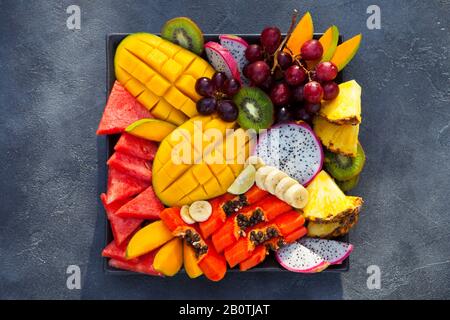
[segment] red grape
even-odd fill
[[[219,116],[223,121],[228,122],[232,122],[236,120],[238,116],[238,109],[234,102],[231,100],[220,100],[218,104],[218,112]]]
[[[319,63],[316,67],[316,74],[317,78],[320,82],[324,82],[334,80],[336,77],[338,73],[338,69],[334,63],[330,62],[326,61],[328,62],[323,62]]]
[[[272,89],[270,93],[270,97],[272,101],[275,105],[283,105],[288,104],[291,96],[291,93],[289,87],[286,83],[277,83]]]
[[[208,115],[212,114],[216,111],[217,107],[217,103],[215,98],[213,97],[205,97],[199,100],[198,100],[196,105],[198,113],[202,115]]]
[[[303,92],[305,100],[312,103],[320,103],[323,97],[323,89],[319,82],[313,81],[312,81],[305,84]]]
[[[231,97],[235,95],[239,90],[241,87],[241,85],[238,80],[237,80],[233,78],[226,80],[223,86],[224,92],[227,96]]]
[[[323,99],[326,100],[332,100],[336,98],[339,94],[339,92],[340,90],[338,85],[334,82],[333,81],[329,81],[322,84],[322,86],[324,93]]]
[[[279,45],[281,41],[281,31],[276,27],[267,27],[262,31],[261,36],[261,43],[267,53],[272,54],[275,52]]]
[[[220,91],[222,91],[224,88],[224,84],[227,79],[227,75],[223,72],[216,72],[211,79],[213,85],[215,90]]]
[[[267,79],[270,75],[270,68],[268,64],[266,62],[262,61],[258,61],[251,63],[248,67],[247,74],[248,72],[248,77],[255,85],[259,85],[266,81]]]
[[[294,119],[297,120],[302,120],[308,122],[312,120],[312,116],[303,108],[298,108],[300,109],[295,110],[294,115]]]
[[[272,75],[268,75],[270,76],[262,83],[258,86],[260,88],[266,92],[270,92],[274,84],[274,79]]]
[[[198,94],[202,96],[212,96],[214,93],[214,87],[210,78],[202,77],[196,80],[195,89]]]
[[[304,88],[303,86],[299,86],[292,89],[292,96],[294,101],[298,102],[302,102],[304,99],[303,90],[304,92]]]
[[[297,65],[291,65],[285,72],[285,80],[289,85],[293,86],[297,86],[301,84],[306,80],[307,76],[306,71],[305,73],[304,69]]]
[[[313,115],[317,113],[320,109],[321,108],[321,104],[320,103],[318,104],[314,103],[306,102],[304,106],[305,110],[310,114]]]
[[[281,51],[281,52],[278,53],[277,58],[278,64],[282,70],[284,70],[288,68],[292,63],[292,57],[289,53]]]
[[[263,58],[263,51],[260,45],[256,44],[252,44],[248,46],[245,52],[245,56],[248,61],[251,62],[253,62],[264,59]]]
[[[288,106],[284,106],[280,108],[276,111],[276,122],[280,123],[283,122],[287,122],[292,120],[292,112],[291,108],[287,107]]]
[[[321,43],[317,40],[309,40],[304,43],[301,48],[301,57],[306,60],[316,60],[321,58],[323,54],[323,48]]]

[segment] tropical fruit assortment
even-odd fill
[[[346,234],[357,223],[363,202],[362,198],[345,194],[356,186],[365,163],[365,154],[358,137],[361,118],[361,88],[355,80],[338,83],[339,73],[355,55],[360,45],[361,34],[341,43],[338,28],[332,25],[320,38],[315,39],[312,17],[308,11],[297,23],[297,13],[294,9],[291,26],[284,38],[277,27],[265,27],[257,43],[248,44],[244,39],[234,35],[220,35],[217,42],[205,42],[201,29],[188,17],[178,17],[165,22],[160,36],[147,33],[132,34],[124,38],[117,48],[114,61],[116,78],[97,131],[97,135],[120,135],[109,160],[107,190],[100,195],[114,239],[102,252],[111,267],[157,276],[174,276],[182,269],[191,279],[203,276],[215,282],[223,279],[230,267],[245,271],[262,264],[272,252],[281,267],[294,272],[306,273],[319,272],[332,265],[340,264],[352,253],[353,245],[334,239]]]

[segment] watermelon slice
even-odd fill
[[[106,246],[103,250],[102,252],[102,256],[123,261],[130,262],[135,262],[133,263],[139,262],[137,258],[129,260],[127,260],[125,255],[127,246],[129,241],[129,240],[123,242],[120,246],[117,245],[115,241],[113,241]]]
[[[117,259],[109,259],[109,265],[114,268],[132,271],[146,274],[156,276],[162,276],[162,274],[156,271],[153,266],[153,262],[158,249],[157,249],[139,258],[137,262],[129,261],[124,261]]]
[[[120,83],[116,81],[113,87],[104,110],[102,118],[97,131],[97,135],[114,134],[124,132],[125,128],[136,121],[145,118],[153,118],[150,112],[133,97]]]
[[[151,162],[132,156],[119,152],[115,152],[110,158],[107,163],[110,167],[120,170],[136,178],[144,181],[151,182],[152,173],[151,170]]]
[[[127,154],[136,157],[147,160],[153,160],[155,156],[158,146],[155,142],[140,138],[132,135],[128,133],[123,133],[114,148],[115,151]]]
[[[137,218],[153,220],[159,219],[161,211],[165,208],[164,206],[155,194],[151,186],[143,192],[120,208],[116,213],[118,216],[126,218]]]
[[[116,215],[116,211],[128,201],[117,201],[107,205],[106,201],[107,197],[106,194],[102,193],[101,197],[108,219],[110,223],[116,245],[119,246],[126,241],[133,232],[141,225],[143,221],[142,219],[128,218],[122,218]]]
[[[110,204],[116,201],[123,200],[131,197],[143,191],[150,186],[150,182],[135,178],[123,172],[112,167],[110,167],[108,171],[108,181],[106,203]]]

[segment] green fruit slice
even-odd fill
[[[343,192],[347,192],[351,190],[356,187],[359,181],[359,175],[356,176],[346,181],[340,181],[336,180],[337,185],[338,185]]]
[[[348,180],[358,175],[362,170],[364,166],[365,162],[365,154],[362,146],[358,142],[357,153],[356,157],[350,157],[340,154],[334,153],[327,151],[325,153],[325,169],[336,179],[340,181]]]
[[[237,121],[242,128],[258,130],[269,128],[273,122],[273,105],[271,99],[265,92],[258,88],[254,87],[244,87],[235,95],[233,100],[239,109],[239,113]]]
[[[240,195],[245,193],[246,192],[252,187],[255,182],[256,168],[252,165],[248,165],[239,175],[230,187],[229,187],[227,191],[232,194],[236,195]]]
[[[204,40],[203,34],[201,30],[197,25],[197,24],[190,19],[186,17],[178,17],[170,20],[165,23],[161,31],[161,36],[165,39],[183,47],[199,55],[203,52]]]

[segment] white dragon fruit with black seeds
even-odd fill
[[[277,260],[281,266],[288,270],[293,272],[306,273],[310,273],[321,272],[329,266],[329,263],[320,256],[315,253],[304,246],[297,242],[295,242],[278,250],[275,255]]]
[[[300,244],[312,251],[321,257],[332,265],[336,264],[340,264],[349,256],[353,249],[353,245],[346,243],[333,240],[329,240],[312,238],[304,238],[298,241]]]
[[[293,122],[291,123],[286,123],[275,126],[260,136],[255,152],[267,165],[278,167],[282,171],[289,175],[303,185],[306,185],[321,171],[323,163],[323,152],[321,144],[314,133],[310,126],[303,122],[297,123]]]
[[[229,50],[219,44],[215,42],[209,42],[205,44],[205,51],[209,61],[216,71],[223,72],[230,78],[234,78],[240,82],[240,75],[238,65]]]
[[[243,74],[243,70],[245,66],[248,62],[245,56],[245,52],[248,46],[248,44],[245,40],[240,37],[233,35],[221,35],[219,38],[222,46],[226,48],[230,52],[237,64],[242,82],[247,86],[250,82]]]

